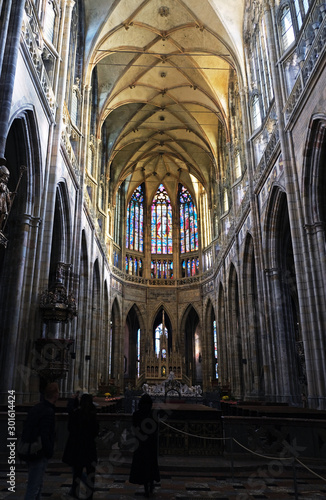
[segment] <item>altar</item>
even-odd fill
[[[160,382],[152,383],[147,382],[143,384],[142,388],[144,392],[148,394],[152,397],[162,397],[166,398],[168,396],[172,398],[185,398],[185,399],[201,397],[202,393],[201,387],[199,384],[194,386],[189,386],[185,383],[183,383],[175,377],[175,373],[171,370],[167,379]]]

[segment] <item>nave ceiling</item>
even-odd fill
[[[155,192],[159,183],[163,182],[170,193],[175,193],[179,182],[185,184],[195,195],[203,185],[208,192],[211,180],[218,177],[216,170],[221,129],[227,141],[229,134],[228,89],[231,70],[236,70],[240,82],[244,73],[242,35],[244,0],[99,0],[85,0],[86,40],[87,81],[91,82],[91,72],[96,66],[97,76],[99,126],[96,137],[101,138],[101,127],[105,128],[107,137],[106,154],[108,170],[105,176],[110,177],[111,193],[115,192],[123,180],[127,180],[127,198],[141,182],[146,182],[146,192],[149,202]]]

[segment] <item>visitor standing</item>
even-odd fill
[[[41,402],[32,407],[28,414],[27,420],[25,421],[22,436],[22,441],[26,443],[34,443],[40,435],[42,448],[37,457],[33,459],[27,459],[28,471],[28,479],[25,500],[40,500],[43,483],[43,477],[47,466],[48,460],[53,456],[55,436],[55,404],[59,397],[59,389],[57,383],[51,383],[46,386]]]
[[[71,466],[73,471],[73,481],[71,495],[75,498],[79,498],[79,492],[82,481],[86,488],[86,498],[91,500],[93,497],[95,482],[95,475],[97,459],[96,440],[99,431],[99,427],[92,395],[84,393],[81,397],[80,402],[80,406],[74,410],[69,415],[68,428],[69,434],[63,456],[63,462]],[[82,472],[86,469],[86,479]]]
[[[131,483],[144,485],[144,492],[146,497],[150,496],[154,489],[154,482],[160,482],[160,476],[158,462],[158,423],[153,414],[152,407],[152,399],[148,394],[144,394],[139,401],[138,410],[133,413],[133,423],[134,433],[138,443],[137,447],[134,452],[132,462],[129,479]]]

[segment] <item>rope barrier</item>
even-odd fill
[[[323,477],[316,473],[303,463],[297,458],[296,457],[296,461],[302,466],[312,473],[314,475],[322,480],[326,482],[326,478]]]
[[[161,420],[160,419],[160,423],[162,423],[168,427],[178,432],[189,436],[198,438],[202,439],[221,440],[232,439],[230,438],[218,438],[201,436],[189,433],[173,427]]]
[[[264,458],[268,460],[292,460],[296,457],[283,457],[285,458],[279,457],[272,457],[263,455],[253,451],[246,447],[240,443],[234,438],[232,438],[234,442],[238,444],[241,447],[253,454],[260,457]]]
[[[326,478],[316,473],[311,469],[303,463],[296,457],[292,456],[293,457],[276,457],[266,456],[253,451],[243,445],[234,438],[232,437],[225,438],[225,437],[220,438],[201,436],[189,433],[176,428],[168,424],[164,421],[160,419],[160,423],[163,423],[167,427],[177,432],[193,437],[210,440],[222,440],[224,441],[232,439],[234,442],[247,451],[252,454],[268,460],[278,460],[282,461],[289,460],[294,460],[296,461],[314,475],[322,480],[326,482]]]

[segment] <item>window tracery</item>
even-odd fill
[[[127,208],[126,240],[126,248],[133,251],[143,252],[144,242],[144,232],[143,228],[144,224],[144,196],[142,184],[135,189]]]
[[[180,186],[179,191],[180,215],[180,249],[181,253],[186,253],[198,250],[198,234],[197,211],[190,194],[188,190],[184,186]]]
[[[160,185],[154,197],[151,209],[151,250],[152,254],[172,254],[172,208],[169,196],[168,195],[163,184]]]

